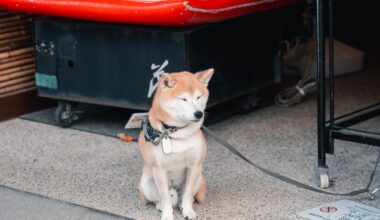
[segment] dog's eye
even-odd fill
[[[187,99],[185,98],[178,98],[183,101],[187,101]]]
[[[198,100],[202,97],[200,96],[198,96],[197,99]]]

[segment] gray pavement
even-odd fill
[[[129,144],[110,137],[69,129],[63,129],[53,126],[20,119],[15,119],[0,123],[0,184],[25,191],[119,215],[141,220],[159,219],[160,214],[152,205],[146,206],[140,202],[137,188],[143,165],[136,142]],[[205,203],[201,205],[194,205],[200,219],[273,219],[277,220],[298,219],[296,213],[316,206],[346,198],[375,207],[380,209],[380,199],[369,201],[365,194],[353,197],[329,196],[311,192],[287,184],[266,175],[250,166],[226,150],[211,138],[207,137],[209,151],[204,167],[204,172],[208,185],[208,191]],[[245,115],[236,116],[210,126],[212,130],[237,147],[241,152],[261,166],[315,187],[314,171],[317,159],[316,122],[316,104],[315,97],[311,96],[299,105],[289,108],[281,108],[274,106],[267,107]],[[326,156],[331,177],[336,177],[336,183],[328,191],[345,192],[365,187],[367,183],[375,161],[379,148],[340,141],[336,141],[335,155]],[[336,106],[337,116],[379,101],[380,93],[380,75],[377,69],[368,69],[364,72],[339,79],[336,83]],[[375,118],[356,127],[380,132],[380,118]],[[375,175],[373,187],[380,185],[380,168]],[[41,210],[32,208],[24,212],[32,214]],[[8,210],[9,205],[0,203],[0,209]],[[179,211],[175,210],[175,219],[182,219]]]
[[[68,203],[34,194],[13,189],[8,187],[0,186],[0,219],[3,220],[128,220],[128,218],[121,217],[108,213],[86,207]]]

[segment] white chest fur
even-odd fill
[[[162,149],[162,144],[157,145],[159,146],[154,146],[155,155],[158,165],[165,169],[169,169],[174,166],[181,164],[183,164],[186,166],[192,166],[199,158],[201,154],[203,145],[204,144],[200,135],[199,134],[195,134],[185,139],[171,139],[171,143],[172,147],[171,153],[165,154]]]
[[[154,152],[156,161],[159,166],[167,172],[170,183],[175,185],[179,185],[185,180],[186,174],[186,169],[195,165],[199,160],[201,156],[204,145],[202,135],[197,132],[192,135],[186,138],[182,139],[172,139],[171,142],[172,146],[172,150],[170,154],[166,154],[163,152],[162,145],[154,146]]]

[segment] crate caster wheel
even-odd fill
[[[55,119],[57,123],[60,127],[65,128],[70,127],[73,123],[75,121],[79,119],[79,112],[73,111],[73,109],[74,105],[72,103],[64,102],[59,102],[57,107],[55,111]]]
[[[318,167],[316,170],[316,174],[317,184],[319,188],[325,189],[329,188],[330,184],[330,180],[328,172],[328,168],[326,167]]]
[[[246,114],[258,107],[260,99],[259,99],[255,93],[250,93],[252,94],[247,94],[241,97],[236,100],[235,109],[236,112],[240,114]]]

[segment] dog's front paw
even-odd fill
[[[187,220],[192,220],[196,219],[196,212],[192,209],[183,209],[182,214],[183,212],[183,217]]]
[[[197,214],[196,213],[192,207],[190,206],[185,206],[181,204],[180,205],[179,207],[182,212],[183,216],[186,220],[192,220],[196,219]]]
[[[173,220],[174,218],[174,216],[173,209],[169,210],[171,209],[167,209],[163,211],[162,212],[161,220]]]

